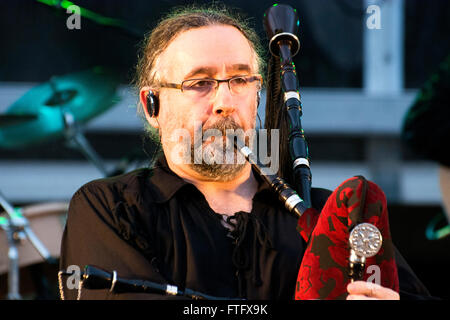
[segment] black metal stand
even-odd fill
[[[51,255],[47,249],[31,229],[27,219],[21,214],[20,209],[14,208],[5,198],[0,191],[0,205],[5,209],[6,215],[1,221],[0,226],[6,231],[9,249],[8,250],[9,267],[8,278],[8,293],[7,298],[10,300],[20,300],[22,298],[19,292],[19,254],[17,246],[22,240],[28,239],[37,251],[46,262],[52,263],[56,260]]]

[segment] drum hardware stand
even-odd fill
[[[47,249],[31,229],[27,219],[22,214],[20,208],[14,208],[4,197],[0,191],[0,205],[5,209],[6,217],[0,217],[0,226],[6,231],[9,248],[8,253],[9,264],[8,281],[8,293],[7,298],[10,300],[20,300],[22,298],[19,292],[19,255],[17,245],[27,237],[36,250],[46,262],[54,264],[55,260]]]
[[[82,132],[81,128],[76,121],[72,113],[64,109],[62,112],[65,128],[65,136],[68,142],[68,146],[73,148],[79,151],[90,161],[96,166],[103,175],[103,176],[108,177],[109,173],[100,157],[97,153],[92,147]]]
[[[104,177],[108,177],[124,173],[129,166],[132,162],[138,163],[134,156],[127,157],[121,160],[112,170],[108,171],[102,159],[90,144],[84,135],[82,129],[76,121],[72,113],[66,110],[62,110],[62,114],[64,122],[65,129],[64,133],[67,141],[68,146],[75,149],[83,154],[88,160],[94,164],[103,175]]]

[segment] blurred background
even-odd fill
[[[439,162],[411,149],[401,138],[406,115],[418,97],[419,91],[450,53],[450,0],[304,0],[282,2],[296,8],[299,16],[301,49],[295,60],[304,108],[302,121],[310,149],[313,186],[334,189],[344,180],[355,175],[363,175],[381,186],[388,197],[393,241],[432,295],[449,299],[450,238],[445,231],[447,223],[439,181]],[[72,2],[82,8],[79,30],[71,12],[65,12],[71,1],[0,1],[0,192],[3,202],[15,207],[17,216],[26,215],[33,231],[53,255],[57,255],[67,204],[72,194],[83,184],[93,179],[147,165],[154,147],[145,137],[141,120],[136,115],[137,98],[131,86],[139,45],[144,35],[169,9],[192,1],[97,0]],[[25,238],[19,245],[19,292],[23,299],[54,299],[58,297],[56,281],[57,265],[44,262]],[[222,1],[248,17],[267,47],[262,21],[264,11],[275,2],[272,0]],[[3,218],[0,233],[0,298],[7,299],[9,262],[8,258],[7,223]],[[260,107],[260,116],[264,122],[264,107]],[[375,11],[366,9],[375,4]],[[449,143],[442,140],[442,149]]]

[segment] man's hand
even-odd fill
[[[385,287],[383,287],[374,283],[362,281],[356,281],[351,283],[347,286],[347,290],[349,294],[346,300],[398,300],[401,298],[397,292]]]

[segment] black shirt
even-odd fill
[[[92,181],[80,188],[74,195],[70,204],[67,222],[62,241],[60,264],[62,270],[73,264],[83,269],[84,265],[94,265],[110,271],[116,270],[120,277],[149,280],[154,282],[172,284],[214,296],[253,299],[293,299],[298,271],[306,245],[297,231],[297,217],[287,212],[268,185],[257,177],[260,186],[252,200],[252,213],[238,212],[225,223],[224,216],[213,211],[201,192],[193,185],[180,178],[169,169],[163,156],[153,169],[142,168],[123,175]],[[405,297],[411,297],[416,294],[427,296],[427,292],[398,253],[396,257],[399,267],[400,285]],[[92,290],[82,289],[81,299],[165,299],[170,297],[164,295],[128,293],[115,294],[105,290]],[[313,206],[318,210],[322,208],[331,192],[324,189],[313,188],[311,192]],[[77,289],[68,289],[63,285],[65,299],[76,299]]]

